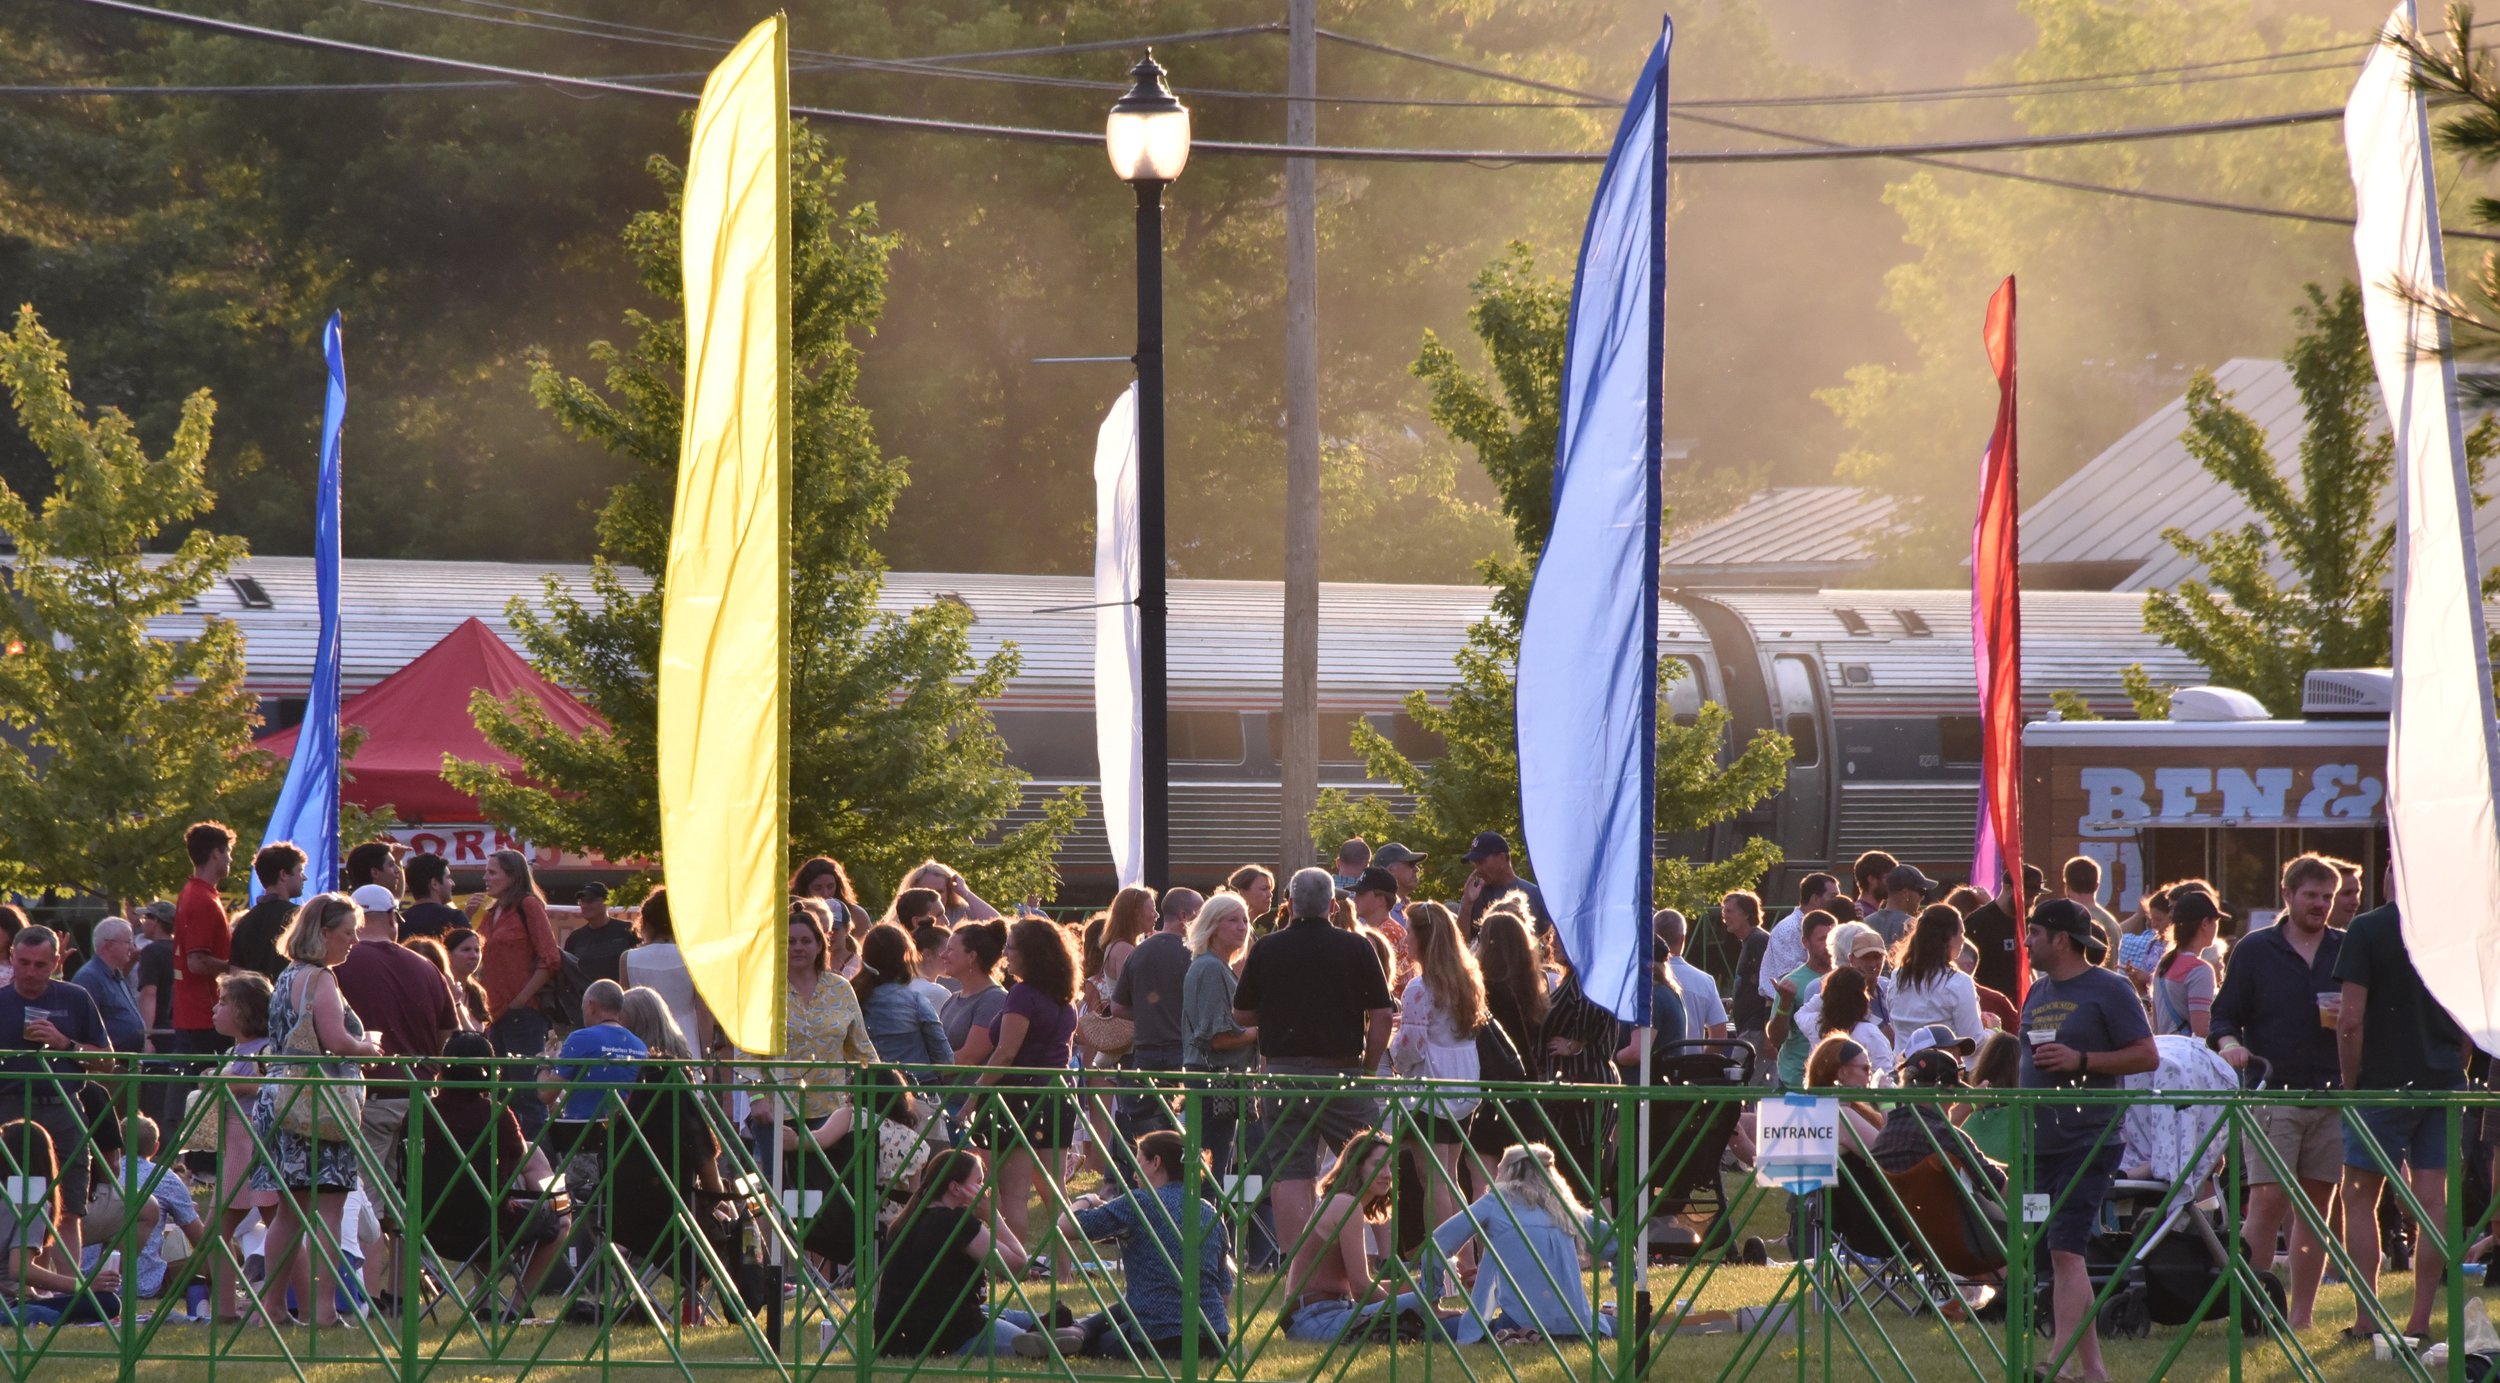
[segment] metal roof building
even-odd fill
[[[1772,487],[1752,495],[1733,512],[1669,540],[1661,551],[1660,581],[1663,585],[1705,587],[1755,586],[1813,588],[1841,582],[1875,565],[1887,537],[1897,532],[1895,498],[1849,485]]]
[[[2180,440],[2190,424],[2184,394],[2146,419],[2062,483],[2027,507],[2021,519],[2025,579],[2075,589],[2167,590],[2199,574],[2199,565],[2180,555],[2162,535],[2173,527],[2200,538],[2241,526],[2253,516],[2245,498],[2206,471]],[[2261,429],[2282,474],[2296,482],[2299,449],[2306,432],[2306,418],[2289,367],[2279,360],[2232,359],[2213,373],[2224,396]],[[2500,513],[2485,505],[2478,528],[2479,566],[2500,565]],[[2381,497],[2380,520],[2392,523],[2395,501],[2392,487]]]

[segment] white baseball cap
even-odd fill
[[[351,896],[353,903],[362,910],[369,912],[392,912],[398,909],[398,900],[387,887],[377,884],[367,884],[356,889]]]

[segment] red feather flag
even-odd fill
[[[2000,390],[1996,421],[1985,455],[1972,548],[1972,610],[1975,671],[1982,718],[1980,819],[1975,851],[1974,882],[1991,883],[1991,867],[2004,882],[2005,909],[2015,921],[2016,973],[2014,999],[2019,1003],[2027,989],[2030,970],[2024,923],[2030,901],[2023,896],[2021,805],[2021,708],[2015,282],[2010,275],[1991,298],[1983,328],[1987,353]]]

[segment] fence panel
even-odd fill
[[[1802,1195],[1760,1184],[1742,1162],[1758,1087],[1706,1082],[1638,1089],[1203,1074],[944,1071],[907,1088],[887,1073],[765,1062],[735,1068],[647,1061],[631,1086],[564,1084],[511,1064],[366,1063],[360,1081],[285,1068],[199,1075],[119,1058],[94,1069],[0,1075],[0,1226],[13,1249],[0,1281],[0,1376],[288,1379],[339,1369],[403,1381],[636,1374],[830,1379],[904,1375],[1311,1380],[1996,1379],[2079,1369],[2081,1344],[2061,1331],[2057,1263],[2074,1269],[2064,1311],[2094,1321],[2113,1376],[2461,1378],[2479,1284],[2451,1271],[2416,1298],[2328,1288],[2299,1328],[2300,1292],[2241,1242],[2253,1185],[2297,1186],[2302,1167],[2267,1135],[2271,1110],[2322,1110],[2349,1139],[2344,1184],[2412,1224],[2415,1281],[2462,1256],[2490,1208],[2468,1203],[2466,1155],[2493,1096],[2151,1091],[1853,1090],[1835,1185]],[[2339,1210],[2292,1194],[2285,1217],[2343,1285],[2380,1271],[2375,1242],[2346,1235]],[[2333,1329],[2353,1318],[2385,1335],[2427,1324],[2446,1358],[2400,1348],[2384,1364]],[[156,1158],[126,1146],[127,1115],[170,1106]],[[85,1216],[65,1213],[79,1163],[99,1151],[107,1165]],[[1494,1187],[1507,1156],[1553,1167]],[[1177,1134],[1176,1155],[1135,1144],[1156,1129]],[[329,1186],[295,1201],[267,1189],[283,1181]]]

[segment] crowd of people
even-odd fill
[[[0,1172],[43,1195],[0,1206],[0,1303],[16,1321],[113,1320],[125,1290],[216,1319],[333,1322],[341,1310],[395,1309],[393,1237],[422,1200],[429,1246],[457,1261],[491,1247],[516,1265],[509,1297],[479,1308],[524,1321],[556,1272],[589,1273],[594,1241],[694,1276],[683,1227],[734,1248],[743,1165],[817,1185],[799,1231],[810,1271],[839,1282],[873,1243],[875,1348],[892,1354],[1176,1352],[1194,1301],[1202,1349],[1225,1346],[1236,1267],[1282,1274],[1283,1331],[1305,1341],[1375,1330],[1469,1342],[1612,1335],[1582,1276],[1639,1227],[1615,1224],[1616,1101],[1543,1097],[1520,1110],[1472,1081],[1608,1088],[1713,1051],[1772,1088],[1840,1092],[1845,1146],[1889,1174],[1943,1152],[1995,1208],[2019,1185],[2066,1192],[2045,1234],[2059,1336],[2080,1378],[2102,1379],[2084,1251],[2110,1182],[2141,1151],[2111,1132],[2122,1107],[1885,1101],[1882,1086],[2107,1088],[2198,1060],[2272,1090],[2456,1090],[2472,1051],[2414,975],[2392,906],[2360,913],[2361,869],[2317,854],[2289,861],[2265,926],[2240,928],[2214,886],[2191,878],[2150,891],[2124,923],[2104,909],[2098,865],[2069,860],[2053,893],[2033,868],[2016,904],[1871,851],[1844,880],[1812,873],[1778,922],[1750,891],[1721,899],[1704,969],[1694,923],[1675,909],[1654,916],[1651,1043],[1588,996],[1537,891],[1497,832],[1476,837],[1455,899],[1422,897],[1420,853],[1349,840],[1329,869],[1239,868],[1212,892],[1132,887],[1080,923],[992,905],[952,866],[929,860],[872,913],[838,861],[811,858],[791,878],[783,1058],[821,1076],[748,1091],[674,941],[664,889],[619,913],[596,882],[558,919],[520,853],[495,852],[464,906],[444,859],[373,841],[347,852],[339,891],[303,896],[304,852],[272,844],[249,861],[258,901],[229,916],[233,832],[205,822],[186,835],[192,876],[174,901],[92,924],[84,964],[62,980],[71,938],[0,904],[12,972],[0,1006]],[[2244,1161],[2246,1253],[2268,1271],[2288,1238],[2290,1323],[2310,1323],[2325,1259],[2312,1222],[2339,1223],[2362,1291],[2376,1283],[2389,1170],[2437,1217],[2447,1190],[2439,1105],[2260,1109]],[[1117,1246],[1121,1299],[1085,1317],[991,1304],[993,1281],[1068,1278],[1091,1243]],[[2415,1241],[2411,1333],[2425,1331],[2441,1264],[2431,1235]],[[629,1154],[587,1134],[621,1114],[642,1130]],[[1743,1170],[1756,1130],[1739,1120],[1720,1155]],[[872,1213],[842,1192],[856,1168],[880,1191]]]

